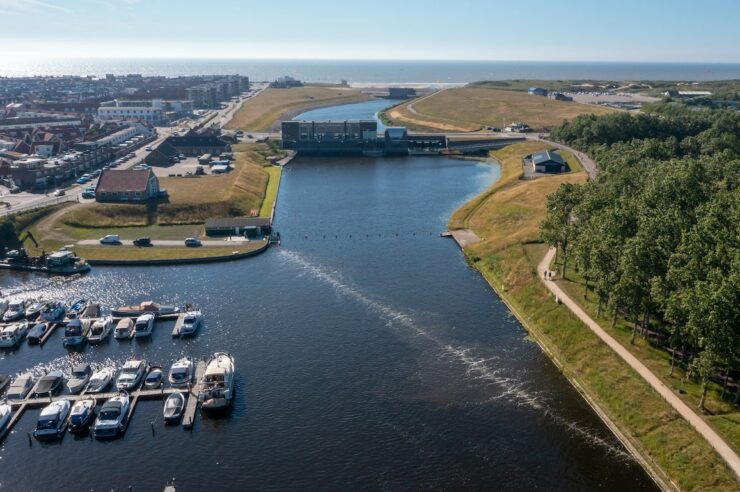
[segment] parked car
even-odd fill
[[[66,194],[64,190],[62,189],[58,189],[53,192],[53,196],[58,197],[63,196]]]
[[[119,235],[115,234],[110,234],[103,237],[99,240],[100,244],[120,244],[120,240]]]
[[[149,237],[142,237],[135,239],[133,242],[134,245],[140,247],[150,246],[152,245],[151,240]]]
[[[85,190],[81,195],[81,197],[84,199],[93,199],[95,198],[95,194],[94,191],[89,191]]]
[[[92,177],[97,177],[101,175],[102,171],[100,170],[96,170],[92,173]]]
[[[190,247],[198,247],[202,246],[202,242],[199,239],[190,237],[192,238],[186,238],[185,241],[185,246]]]
[[[152,151],[152,147],[150,146],[146,146],[145,149],[145,151]]]
[[[76,183],[80,184],[84,184],[90,181],[88,180],[90,179],[83,177],[81,177],[76,180]]]

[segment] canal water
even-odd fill
[[[62,332],[55,333],[43,348],[24,345],[14,351],[0,353],[0,373],[69,369],[81,360],[99,366],[119,366],[132,355],[167,366],[180,355],[200,357],[225,349],[236,356],[236,402],[227,417],[198,419],[192,431],[163,426],[160,402],[140,402],[124,438],[104,443],[68,434],[59,443],[28,443],[39,410],[29,410],[0,448],[0,490],[159,490],[174,477],[179,490],[306,490],[401,489],[614,490],[655,489],[652,482],[525,332],[476,271],[469,268],[453,241],[438,237],[452,211],[498,178],[497,166],[438,157],[408,158],[297,159],[285,169],[278,202],[276,229],[282,233],[282,245],[246,261],[198,266],[142,268],[96,268],[82,279],[61,280],[21,273],[0,273],[3,295],[58,298],[87,297],[109,307],[151,299],[180,306],[189,301],[203,309],[207,323],[193,340],[171,339],[171,323],[159,324],[150,341],[111,341],[73,353],[62,348]]]

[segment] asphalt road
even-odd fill
[[[243,238],[242,237],[241,239],[227,240],[202,240],[202,247],[217,247],[240,246],[250,242]],[[79,240],[76,245],[87,246],[103,246],[113,248],[124,246],[134,246],[133,240],[121,240],[120,244],[108,244],[102,245],[98,239]],[[185,247],[184,240],[152,240],[152,247]]]

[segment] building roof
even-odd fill
[[[543,164],[549,162],[554,162],[561,165],[566,164],[562,156],[556,152],[547,150],[549,151],[536,152],[532,156],[532,160],[535,165]]]
[[[230,217],[226,218],[210,218],[205,221],[205,229],[218,230],[228,230],[237,228],[254,227],[266,227],[271,225],[271,219],[264,217]]]
[[[135,170],[105,170],[100,177],[96,189],[96,193],[115,192],[127,192],[138,191],[142,192],[146,191],[149,178],[151,174],[151,170]]]
[[[175,147],[225,147],[227,143],[215,136],[210,136],[189,135],[181,137],[175,137],[173,136],[169,137],[163,142]]]

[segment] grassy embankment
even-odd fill
[[[536,131],[543,131],[583,114],[604,114],[617,111],[606,107],[554,100],[517,91],[493,89],[485,86],[469,86],[461,88],[440,91],[429,96],[410,101],[388,109],[383,114],[385,118],[398,125],[403,125],[415,130],[452,131],[468,132],[477,131],[487,127],[500,127],[515,122],[525,122]]]
[[[328,105],[334,105],[359,102],[370,98],[356,89],[338,87],[316,86],[305,86],[286,89],[278,89],[270,88],[244,103],[225,127],[227,129],[239,129],[258,132],[271,130],[281,118],[287,118],[302,111]]]
[[[596,296],[591,289],[585,296],[585,282],[581,275],[569,266],[565,278],[558,281],[562,288],[574,300],[613,337],[638,358],[690,407],[696,409],[702,390],[700,382],[688,376],[684,368],[676,363],[671,374],[671,360],[669,353],[659,348],[652,346],[649,342],[638,335],[633,345],[630,342],[634,325],[622,317],[618,317],[615,328],[611,328],[611,315],[604,310],[599,318]],[[705,419],[715,430],[736,452],[740,452],[740,413],[732,402],[728,400],[729,390],[723,399],[721,385],[714,381],[710,382],[705,404],[706,411],[704,415]],[[557,262],[558,272],[562,267],[562,262]]]
[[[160,177],[160,186],[168,190],[168,201],[149,205],[88,203],[82,204],[70,204],[40,213],[27,225],[43,248],[47,251],[85,239],[94,239],[106,234],[119,234],[123,240],[147,235],[153,239],[183,239],[187,237],[203,237],[204,231],[203,224],[207,218],[250,215],[251,210],[256,209],[268,216],[276,196],[281,168],[269,165],[266,158],[280,153],[270,144],[240,144],[235,147],[234,169],[230,173],[214,176],[188,177]],[[92,259],[176,258],[212,256],[252,250],[257,243],[242,246],[214,247],[193,249],[156,247],[142,249],[130,247],[74,246],[79,255]]]
[[[511,146],[491,153],[502,165],[502,178],[488,190],[458,210],[451,219],[450,228],[471,228],[484,240],[465,249],[467,260],[478,269],[525,325],[531,335],[553,359],[563,372],[618,430],[645,461],[654,474],[665,483],[672,481],[682,490],[737,490],[737,482],[722,460],[691,426],[684,420],[625,363],[603,343],[564,306],[557,305],[538,277],[536,267],[548,248],[537,241],[539,224],[545,215],[545,197],[562,183],[586,181],[584,173],[576,172],[530,180],[520,180],[522,156],[543,148],[543,144],[531,142]]]

